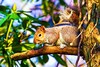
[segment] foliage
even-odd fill
[[[11,55],[18,52],[23,52],[29,50],[36,49],[37,47],[36,48],[35,44],[29,42],[29,38],[30,40],[31,36],[32,38],[35,32],[34,29],[37,29],[38,26],[33,24],[35,23],[46,26],[48,26],[48,25],[47,21],[39,20],[39,18],[43,17],[41,16],[40,16],[37,18],[31,16],[28,11],[18,10],[17,11],[17,6],[15,3],[12,7],[12,8],[7,7],[9,6],[4,6],[0,5],[0,16],[1,14],[0,21],[0,44],[1,42],[0,47],[0,55],[1,59],[0,61],[0,65],[5,65],[9,67],[19,66],[17,65],[19,65],[23,67],[24,66],[30,67],[29,66],[30,64],[35,67],[35,64],[31,61],[33,60],[28,59],[24,59],[20,61],[22,62],[18,61],[15,61],[10,58]],[[54,10],[57,10],[56,6],[55,8],[51,8],[54,6],[54,3],[50,1],[46,0],[47,1],[43,1],[41,7],[42,11],[43,9],[44,15],[42,16],[45,16],[49,14],[49,15],[53,15]],[[49,58],[48,59],[48,55],[43,55],[43,58],[39,57],[38,58],[40,63],[45,64],[47,62]],[[27,0],[28,3],[29,0]],[[34,0],[30,1],[32,2]],[[22,0],[24,1],[26,0]],[[55,57],[56,59],[56,56]],[[64,66],[64,63],[63,64]]]
[[[49,24],[52,24],[53,27],[53,20],[57,23],[59,20],[58,13],[60,10],[60,6],[69,7],[75,10],[79,11],[80,16],[79,17],[79,27],[78,27],[80,30],[83,29],[85,30],[83,34],[85,37],[83,39],[83,43],[85,46],[83,48],[83,52],[85,56],[85,60],[87,61],[87,64],[91,65],[90,63],[93,55],[91,54],[93,49],[94,49],[95,45],[96,42],[96,44],[100,43],[100,36],[97,36],[97,34],[99,35],[98,31],[95,29],[99,29],[100,20],[99,15],[100,7],[98,7],[100,4],[99,5],[99,0],[95,0],[91,1],[92,0],[85,1],[83,0],[79,2],[78,0],[74,0],[74,6],[72,5],[67,5],[64,0],[59,0],[59,4],[55,5],[55,3],[51,0],[43,0],[41,5],[38,7],[37,8],[38,4],[33,10],[33,11],[38,9],[41,10],[42,13],[43,11],[43,15],[38,17],[34,17],[28,13],[32,12],[32,10],[30,11],[17,10],[17,6],[15,3],[11,8],[7,6],[0,5],[0,59],[0,66],[4,65],[9,67],[20,66],[25,66],[30,67],[30,65],[36,67],[35,63],[30,59],[25,59],[17,61],[13,60],[12,60],[10,56],[16,53],[24,52],[30,50],[34,49],[38,49],[42,47],[42,45],[37,47],[36,44],[30,42],[29,39],[33,37],[36,29],[37,29],[38,25],[50,26]],[[51,56],[57,60],[58,62],[59,63],[64,66],[67,66],[66,62],[57,54],[53,54],[49,56]],[[49,59],[48,55],[37,56],[39,62],[43,65],[44,65]],[[51,20],[49,21],[39,20],[43,17],[45,17],[49,15],[51,18]],[[26,1],[25,5],[29,2],[35,1],[33,0],[23,0],[21,1]],[[95,34],[95,36],[90,34],[92,33]],[[92,26],[91,23],[96,24]],[[4,0],[2,0],[3,3]],[[93,28],[92,32],[91,30]],[[39,0],[35,0],[37,1]],[[88,16],[87,14],[88,12]],[[35,25],[36,23],[37,25]],[[96,32],[96,34],[94,33]],[[96,39],[97,37],[97,41]]]

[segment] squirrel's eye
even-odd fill
[[[41,35],[42,34],[39,34],[39,38]]]

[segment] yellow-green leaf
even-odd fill
[[[14,13],[17,9],[17,7],[15,3],[14,4],[12,8],[12,10]]]

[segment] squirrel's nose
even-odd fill
[[[37,39],[34,39],[33,42],[35,44],[39,44],[41,42]]]
[[[37,44],[36,43],[36,39],[33,39],[33,43]]]

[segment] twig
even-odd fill
[[[83,31],[83,29],[80,33],[81,34],[77,34],[79,35],[72,41],[72,43],[82,35]]]
[[[97,64],[97,63],[93,65],[93,67],[97,67]],[[98,66],[99,67],[99,64]]]
[[[82,26],[82,24],[83,24],[87,17],[87,12],[84,17],[83,18],[83,19],[79,25],[78,28],[79,30]]]
[[[28,0],[27,0],[23,6],[22,6],[21,10],[23,10],[26,5],[28,4]]]
[[[96,21],[96,23],[92,29],[90,33],[91,34],[96,27],[98,23]]]
[[[89,60],[86,64],[88,65],[93,58],[94,58],[96,54],[94,54]]]
[[[71,59],[70,61],[68,57],[67,59],[73,66],[74,67],[76,66],[72,63]]]
[[[92,48],[90,52],[90,54],[92,54],[94,47],[95,49],[96,44],[97,43],[95,43]]]
[[[83,36],[82,38],[83,29],[80,34],[80,39],[78,47],[78,56],[76,62],[76,67],[77,67],[79,59],[80,59],[80,49],[82,40]]]

